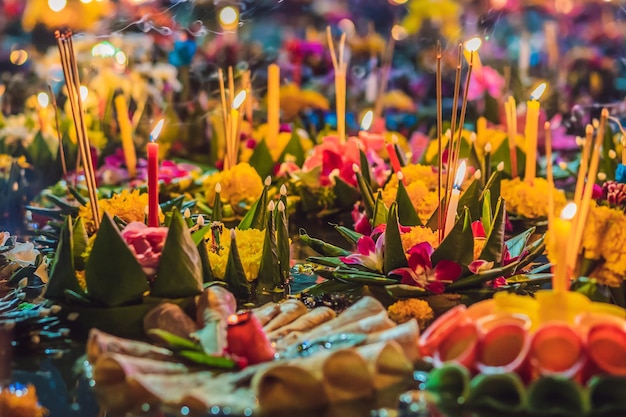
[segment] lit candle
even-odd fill
[[[570,278],[567,265],[568,247],[571,243],[572,220],[576,214],[577,208],[576,203],[570,202],[562,210],[559,218],[555,218],[553,224],[554,226],[550,233],[553,237],[555,254],[555,264],[553,279],[553,290],[556,292],[562,292],[567,291]]]
[[[148,210],[148,227],[158,227],[160,223],[159,218],[159,190],[158,186],[159,176],[159,147],[156,141],[162,129],[164,123],[164,119],[161,119],[156,125],[150,135],[150,141],[147,146],[148,166],[148,195],[149,199]]]
[[[540,105],[539,99],[544,92],[547,86],[547,83],[541,83],[531,94],[530,98],[527,102],[526,122],[525,129],[526,155],[525,180],[532,182],[536,175],[537,151],[537,140]]]
[[[456,174],[452,190],[450,194],[450,198],[448,206],[446,215],[445,230],[444,236],[448,235],[452,229],[455,223],[456,215],[460,196],[461,186],[465,177],[466,169],[466,162],[464,159],[460,164]]]
[[[269,149],[273,149],[277,145],[277,141],[279,132],[280,112],[280,67],[274,63],[268,66],[268,79],[267,86],[268,90],[267,97],[267,104],[268,108],[267,113],[267,120],[268,128],[266,142]]]
[[[368,110],[363,116],[361,121],[359,134],[358,135],[359,139],[365,142],[365,147],[368,149],[372,149],[378,152],[383,148],[385,140],[384,136],[382,134],[371,131],[374,119],[374,113],[372,110]]]
[[[42,133],[47,130],[47,108],[49,104],[49,98],[48,94],[44,92],[40,92],[37,96],[37,113],[40,126],[40,129]]]
[[[132,136],[132,127],[128,112],[127,102],[122,94],[118,94],[114,99],[114,103],[117,115],[117,119],[121,138],[126,165],[130,178],[134,178],[136,174],[136,154]]]
[[[482,69],[482,64],[480,59],[478,53],[474,54],[472,59],[472,53],[477,52],[482,43],[481,39],[478,37],[473,37],[464,43],[464,49],[463,53],[468,65],[473,58],[473,63],[474,71],[476,71],[479,75]]]

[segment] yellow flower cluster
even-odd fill
[[[619,286],[626,275],[626,216],[622,211],[603,206],[594,206],[591,209],[585,225],[582,244],[585,258],[605,261],[591,275],[601,283],[611,286]]]
[[[204,180],[203,184],[207,201],[212,206],[215,196],[215,187],[218,182],[221,186],[221,193],[220,195],[222,202],[228,203],[235,206],[241,203],[252,203],[262,193],[263,187],[263,182],[255,169],[247,163],[240,163],[231,168],[209,176]]]
[[[438,184],[438,180],[437,175],[430,166],[416,164],[412,164],[404,167],[402,171],[406,180],[406,187],[408,195],[420,218],[423,222],[427,221],[438,206],[437,188]],[[395,174],[385,186],[382,192],[383,202],[389,207],[394,200],[395,202],[398,186],[398,180]]]
[[[27,161],[25,156],[21,156],[17,158],[15,158],[7,154],[0,154],[0,171],[5,171],[9,169],[14,162],[16,162],[20,168],[29,168],[30,166]]]
[[[410,231],[401,235],[402,244],[405,252],[414,246],[420,243],[425,242],[430,243],[433,248],[437,248],[439,243],[438,240],[438,232],[434,231],[427,227],[417,226],[412,227]]]
[[[254,281],[258,276],[263,250],[264,236],[265,232],[257,229],[249,229],[243,230],[235,229],[237,246],[245,274],[248,281]],[[213,252],[210,248],[211,244],[207,244],[208,249],[209,261],[214,276],[219,279],[224,279],[231,244],[230,229],[223,229],[220,239],[220,243],[223,249],[220,251],[219,255]]]
[[[517,178],[510,180],[504,179],[501,183],[501,196],[505,200],[507,211],[521,217],[532,219],[543,218],[547,218],[547,205],[549,189],[548,182],[542,178],[535,178],[532,183],[527,182]],[[560,190],[554,189],[555,212],[559,213],[566,203],[565,194]]]
[[[35,386],[30,384],[23,388],[13,392],[7,388],[0,388],[0,415],[14,417],[42,417],[48,414],[48,410],[39,405]]]
[[[486,244],[486,238],[475,238],[474,240],[473,253],[473,258],[474,260],[478,260]]]
[[[129,190],[125,189],[121,193],[113,195],[111,198],[98,200],[98,204],[101,216],[106,212],[111,216],[116,216],[127,223],[135,221],[144,222],[146,210],[148,203],[148,193],[140,194],[139,190]],[[95,232],[95,227],[91,207],[90,200],[86,205],[79,208],[79,216],[82,217],[87,233],[91,235]],[[160,212],[160,221],[163,221],[164,217]]]
[[[391,320],[399,324],[406,322],[414,318],[418,323],[421,330],[434,318],[434,313],[431,307],[426,301],[415,298],[400,300],[388,307],[388,314]]]

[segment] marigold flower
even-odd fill
[[[262,193],[263,187],[263,181],[255,169],[247,163],[240,163],[231,168],[214,174],[209,176],[205,179],[203,184],[205,191],[205,195],[208,203],[212,205],[215,197],[215,187],[218,182],[221,186],[220,198],[223,202],[228,203],[234,206],[244,203],[252,203]]]
[[[263,251],[264,237],[265,231],[250,228],[245,230],[235,229],[237,246],[245,274],[248,281],[254,281],[258,275]],[[220,238],[220,244],[222,248],[217,254],[210,249],[211,245],[207,245],[208,249],[209,261],[214,276],[219,279],[224,279],[229,254],[231,241],[230,236],[230,229],[223,228]]]
[[[532,183],[521,180],[519,177],[511,180],[503,179],[501,183],[501,196],[506,202],[507,211],[521,217],[532,219],[547,217],[547,206],[545,203],[548,199],[548,194],[550,189],[546,180],[542,178],[535,178]],[[555,205],[555,212],[558,213],[566,205],[566,199],[563,191],[555,189],[553,192]]]
[[[427,323],[434,318],[434,313],[431,307],[426,301],[415,298],[400,300],[388,307],[388,312],[390,319],[399,324],[406,322],[412,319],[416,319],[421,329],[425,328]]]

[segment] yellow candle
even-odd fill
[[[48,93],[42,92],[37,95],[37,111],[40,127],[42,133],[47,130],[47,126],[48,110],[47,108],[49,104],[49,98]]]
[[[567,260],[568,254],[568,247],[571,243],[572,220],[576,214],[577,208],[576,204],[571,202],[564,207],[559,218],[554,219],[553,228],[550,232],[553,237],[555,243],[554,248],[555,252],[555,269],[553,279],[553,290],[556,292],[563,292],[568,290],[570,278],[568,271],[568,264]]]
[[[472,59],[472,52],[476,52],[480,47],[482,43],[481,39],[479,37],[475,37],[470,39],[464,43],[464,48],[463,53],[467,63],[469,64]],[[474,53],[473,62],[474,71],[476,71],[479,75],[482,69],[482,64],[478,53]]]
[[[132,126],[129,117],[126,101],[123,95],[120,94],[115,97],[114,101],[123,149],[126,164],[130,178],[134,178],[136,174],[136,153],[134,144],[132,138]]]
[[[456,175],[454,183],[453,188],[450,194],[450,198],[446,215],[445,230],[444,236],[448,235],[452,229],[455,223],[458,206],[460,195],[461,186],[463,181],[465,177],[466,169],[466,161],[462,161],[459,166]]]
[[[546,83],[542,83],[535,89],[531,95],[531,99],[527,101],[527,107],[525,131],[526,153],[525,181],[533,181],[536,175],[537,151],[537,139],[540,104],[538,100],[546,89]]]
[[[511,172],[512,178],[517,178],[517,155],[516,148],[517,126],[517,113],[515,99],[510,95],[508,99],[505,103],[505,110],[507,122],[508,134],[508,140],[510,157],[511,165]]]
[[[279,130],[280,114],[280,70],[279,66],[275,64],[271,64],[268,68],[268,91],[267,96],[268,100],[267,107],[268,105],[267,115],[268,131],[266,140],[267,146],[271,149],[277,146],[277,142]]]

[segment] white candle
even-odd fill
[[[457,210],[460,197],[461,186],[463,181],[465,177],[466,167],[466,161],[462,161],[456,173],[455,179],[451,193],[448,207],[446,215],[445,230],[444,236],[448,235],[452,229],[455,223]]]

